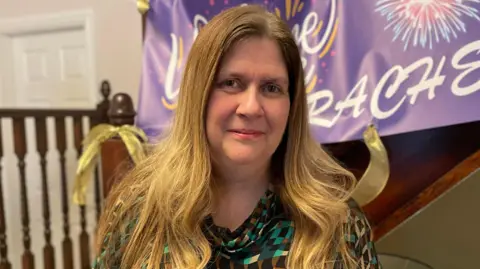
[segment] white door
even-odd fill
[[[17,106],[24,107],[80,108],[91,107],[94,95],[89,87],[93,72],[87,68],[90,66],[84,31],[80,29],[74,29],[49,32],[45,32],[21,35],[13,38],[13,62],[15,93],[15,101]]]

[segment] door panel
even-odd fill
[[[91,92],[88,86],[93,72],[88,71],[89,63],[88,52],[85,42],[84,31],[80,29],[67,30],[29,34],[15,37],[13,41],[13,50],[15,81],[17,91],[16,98],[17,105],[23,107],[48,107],[63,108],[90,107],[92,103]]]

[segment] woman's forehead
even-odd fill
[[[250,39],[243,40],[234,45],[228,52],[222,60],[218,72],[218,76],[249,76],[250,73],[255,73],[264,77],[270,77],[271,79],[282,80],[288,80],[288,74],[283,55],[276,41],[266,38],[248,38]]]

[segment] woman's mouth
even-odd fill
[[[258,130],[248,129],[230,129],[232,130],[228,130],[228,132],[232,133],[234,136],[240,139],[254,139],[264,135],[264,132]]]

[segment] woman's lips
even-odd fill
[[[256,130],[248,129],[231,129],[233,130],[228,130],[228,132],[232,133],[234,136],[240,139],[254,139],[264,135],[264,132]]]

